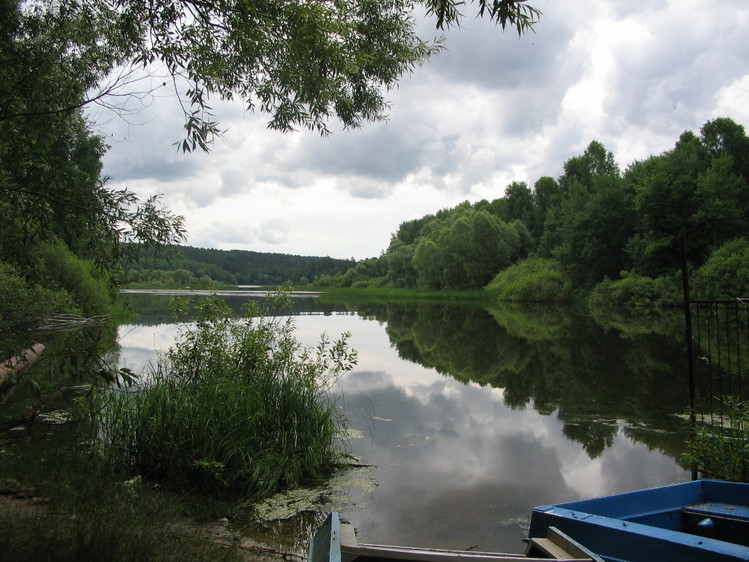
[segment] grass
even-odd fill
[[[441,302],[449,301],[470,302],[489,302],[492,298],[482,290],[467,290],[463,291],[449,290],[430,291],[415,289],[387,288],[317,288],[311,286],[307,287],[294,287],[299,290],[314,290],[322,292],[322,300],[359,300],[391,302],[398,301]]]
[[[739,400],[735,398],[729,398],[724,402],[723,417],[721,424],[704,424],[697,427],[695,434],[688,444],[687,451],[682,458],[684,462],[692,464],[707,477],[738,482],[749,482],[749,402]]]
[[[292,320],[251,311],[244,319],[233,319],[223,300],[209,299],[202,303],[197,323],[185,325],[176,345],[153,367],[150,384],[112,399],[109,393],[101,398],[107,402],[105,413],[101,418],[102,454],[112,468],[153,479],[179,491],[195,491],[227,497],[264,498],[282,489],[322,480],[333,472],[340,458],[335,438],[343,422],[329,392],[330,380],[353,366],[357,355],[347,349],[344,337],[332,343],[323,338],[316,349],[305,348],[294,339]]]
[[[79,442],[90,438],[90,432],[82,426],[51,426],[41,424],[21,432],[13,432],[2,440],[2,463],[0,467],[0,485],[4,490],[3,500],[0,504],[0,535],[4,559],[18,561],[52,560],[56,561],[205,560],[238,560],[241,553],[178,530],[188,515],[197,514],[195,506],[169,495],[155,492],[138,480],[126,484],[118,475],[105,470],[96,458]],[[15,499],[9,492],[21,490],[28,499]],[[203,504],[202,515],[210,517],[208,510],[217,507]]]

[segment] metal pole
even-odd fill
[[[681,262],[683,293],[685,320],[685,334],[688,364],[689,386],[689,401],[690,437],[693,439],[696,433],[696,415],[695,404],[696,400],[695,373],[693,357],[693,342],[691,308],[691,303],[689,289],[689,277],[687,261],[686,242],[685,235],[681,234],[679,239],[680,245]],[[693,463],[692,470],[692,480],[697,480],[697,468]]]

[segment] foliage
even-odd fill
[[[384,92],[394,87],[399,79],[440,48],[417,38],[412,12],[415,3],[401,0],[346,0],[338,2],[184,2],[180,0],[164,0],[156,4],[139,0],[89,0],[82,2],[25,4],[8,0],[3,19],[6,39],[11,37],[20,62],[4,75],[4,116],[61,113],[95,102],[106,104],[119,103],[117,97],[145,95],[126,91],[133,76],[115,71],[124,68],[149,72],[159,68],[169,74],[158,81],[171,84],[184,112],[185,139],[179,145],[184,150],[207,149],[214,137],[221,133],[219,123],[213,119],[210,97],[241,98],[248,110],[258,109],[270,115],[270,127],[283,131],[304,127],[327,133],[329,120],[336,119],[345,127],[355,127],[367,120],[383,119],[388,107]],[[540,12],[529,5],[511,0],[497,0],[489,4],[481,0],[479,11],[504,26],[513,25],[521,33],[531,28]],[[437,15],[439,26],[460,22],[456,1],[425,2],[428,9]],[[39,92],[30,108],[20,108],[15,105],[30,84]],[[127,103],[115,108],[125,110]]]
[[[0,359],[4,360],[32,343],[27,333],[37,326],[55,310],[72,306],[68,295],[53,291],[36,284],[29,284],[21,277],[16,268],[0,260]],[[17,337],[22,339],[18,342],[14,341]]]
[[[478,0],[479,6],[479,16],[487,15],[504,29],[509,24],[514,26],[519,34],[531,29],[541,13],[538,9],[524,3],[524,0]],[[434,14],[437,18],[437,27],[441,29],[459,21],[461,15],[457,8],[465,2],[457,2],[449,0],[424,0],[424,4],[429,14]]]
[[[140,202],[129,190],[110,190],[101,176],[101,159],[107,148],[102,137],[93,133],[91,124],[83,116],[81,107],[89,101],[88,95],[119,60],[115,44],[125,44],[127,33],[109,20],[113,13],[101,3],[25,3],[4,1],[0,27],[3,39],[0,43],[0,97],[3,101],[0,113],[0,160],[2,171],[0,175],[0,209],[4,218],[4,227],[0,233],[0,251],[6,259],[16,261],[40,240],[61,239],[75,254],[94,261],[103,268],[114,269],[126,255],[126,242],[138,240],[145,244],[168,245],[184,237],[183,218],[173,215],[160,205],[158,196]]]
[[[197,517],[196,498],[183,499],[152,491],[138,480],[123,481],[100,465],[79,443],[91,439],[83,427],[68,425],[46,425],[31,429],[3,443],[3,461],[0,465],[0,479],[7,499],[14,490],[30,499],[9,500],[0,511],[0,524],[2,528],[3,558],[20,562],[43,560],[66,562],[106,560],[117,561],[148,560],[178,561],[219,560],[243,560],[235,548],[205,540],[201,534],[183,531],[197,529],[197,525],[189,526],[186,515]],[[43,446],[34,446],[39,441]]]
[[[720,426],[711,424],[702,424],[698,426],[693,437],[688,443],[688,447],[682,458],[684,462],[693,464],[707,477],[740,482],[749,482],[749,402],[739,400],[729,396],[723,405],[725,413],[723,422]]]
[[[103,315],[108,311],[113,296],[108,280],[102,278],[101,273],[92,263],[73,254],[62,241],[50,241],[40,244],[35,250],[35,260],[29,267],[34,269],[33,277],[45,286],[52,289],[64,291],[71,295],[71,299],[82,314],[90,316]]]
[[[530,258],[521,261],[498,273],[484,289],[495,299],[501,301],[530,302],[564,302],[570,299],[570,291],[569,282],[560,264],[554,260],[542,258]]]
[[[346,347],[347,334],[331,344],[325,336],[314,350],[303,346],[294,338],[292,321],[250,305],[243,320],[232,319],[222,300],[209,299],[199,304],[199,316],[194,324],[185,325],[176,343],[156,365],[150,375],[151,383],[135,392],[125,393],[111,401],[102,419],[102,434],[108,439],[103,450],[114,465],[181,488],[252,497],[265,497],[285,487],[291,487],[327,476],[337,463],[338,455],[334,441],[341,422],[329,391],[332,380],[355,365],[356,354]],[[287,296],[282,292],[273,304],[273,309]]]
[[[275,253],[268,253],[240,250],[224,250],[180,246],[174,250],[176,254],[169,260],[158,257],[154,251],[140,252],[142,259],[129,264],[125,279],[127,283],[159,284],[170,283],[195,286],[192,279],[182,282],[174,277],[177,270],[187,270],[194,278],[201,279],[206,276],[217,283],[237,285],[258,284],[265,285],[274,284],[279,285],[288,281],[298,285],[303,277],[314,282],[323,275],[343,274],[351,267],[366,267],[350,259],[339,259],[328,257],[301,256]]]
[[[707,299],[742,290],[748,268],[741,265],[740,248],[720,250],[721,246],[740,236],[749,236],[749,165],[745,150],[749,140],[742,126],[725,117],[706,122],[698,134],[685,131],[671,150],[631,164],[622,175],[612,153],[597,141],[592,141],[583,153],[564,162],[564,173],[557,179],[541,177],[531,190],[525,182],[511,182],[505,189],[504,196],[492,201],[467,202],[402,223],[392,236],[388,249],[377,259],[387,267],[386,284],[394,287],[432,290],[480,288],[496,276],[492,292],[500,298],[523,301],[558,300],[593,293],[591,301],[633,307],[679,304],[673,273],[680,266],[679,239],[686,236],[689,262],[696,271],[697,293]],[[513,265],[527,256],[556,260],[554,268],[525,273],[521,284]],[[357,286],[373,283],[375,278],[366,275],[355,278]],[[706,271],[699,270],[714,255],[718,256]],[[727,256],[728,251],[736,252],[735,259]]]
[[[622,278],[614,281],[606,279],[594,287],[589,296],[588,301],[589,305],[594,308],[613,307],[623,307],[637,309],[653,308],[663,306],[674,306],[679,304],[682,300],[680,281],[676,276],[662,276],[655,279],[632,272],[622,272]]]
[[[749,238],[739,238],[727,242],[714,251],[704,265],[697,270],[692,277],[692,296],[698,298],[712,298],[731,299],[749,296],[749,247]]]

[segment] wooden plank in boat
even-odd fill
[[[601,558],[579,543],[555,527],[548,527],[546,538],[530,538],[529,545],[526,551],[526,555],[533,556],[533,555],[542,554],[547,556],[551,559],[561,560],[562,559],[585,560],[596,562],[603,562]]]
[[[365,560],[431,562],[549,562],[548,552],[540,558],[530,557],[524,554],[514,554],[504,553],[452,550],[357,543],[353,528],[347,524],[341,524],[341,546],[342,562],[352,562],[358,559]],[[582,557],[577,557],[557,547],[556,552],[564,554],[556,560],[571,562],[580,562],[580,560],[598,560],[588,556]]]

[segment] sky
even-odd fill
[[[333,125],[328,138],[309,131],[287,134],[267,129],[267,114],[246,112],[242,104],[210,100],[225,133],[209,153],[179,153],[174,143],[182,139],[182,113],[174,97],[158,94],[146,100],[147,107],[123,120],[92,111],[111,148],[104,158],[104,172],[112,189],[128,188],[143,198],[159,193],[171,211],[186,217],[187,246],[360,259],[381,255],[401,223],[467,201],[502,198],[506,185],[517,180],[532,186],[541,176],[560,177],[565,160],[582,153],[592,140],[601,141],[623,170],[632,162],[672,149],[682,131],[698,131],[706,121],[727,116],[749,129],[749,2],[738,0],[528,0],[544,13],[534,32],[521,37],[474,16],[476,6],[465,6],[462,27],[438,34],[433,20],[417,18],[422,39],[444,35],[446,49],[407,76],[387,96],[391,104],[388,120],[347,131]]]

